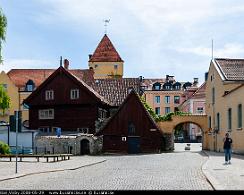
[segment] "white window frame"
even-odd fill
[[[54,100],[54,91],[52,90],[46,90],[45,93],[45,100]]]
[[[203,114],[204,112],[204,108],[202,107],[197,107],[197,114]]]
[[[70,99],[72,100],[79,99],[80,95],[79,97],[79,89],[71,89],[70,92]]]
[[[54,119],[54,109],[41,109],[43,110],[39,110],[39,120]]]

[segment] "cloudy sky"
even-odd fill
[[[214,39],[214,57],[231,58],[244,58],[244,0],[122,0],[30,0],[26,1],[16,0],[0,0],[0,6],[8,19],[7,38],[3,48],[4,65],[0,65],[0,69],[6,71],[13,68],[58,68],[60,55],[70,60],[71,68],[88,68],[88,54],[93,53],[104,34],[104,19],[110,19],[108,30],[108,35],[125,62],[124,69],[124,77],[137,77],[141,75],[145,77],[156,78],[162,78],[167,74],[175,76],[177,81],[192,81],[194,77],[198,77],[200,82],[204,82],[204,74],[208,69],[211,58],[211,43]]]

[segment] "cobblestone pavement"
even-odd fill
[[[167,153],[161,154],[139,155],[115,156],[103,156],[106,160],[105,162],[71,171],[58,172],[37,174],[15,179],[0,182],[0,190],[17,189],[34,190],[32,189],[41,190],[212,190],[211,186],[207,181],[201,170],[201,165],[207,160],[206,156],[196,152],[183,152],[179,153]]]

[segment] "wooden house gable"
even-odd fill
[[[24,102],[29,106],[42,105],[55,105],[76,104],[94,104],[99,102],[105,103],[102,98],[91,88],[83,82],[67,71],[63,67],[59,67],[56,71],[45,80]]]

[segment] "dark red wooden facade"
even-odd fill
[[[164,150],[164,141],[163,136],[159,129],[153,120],[145,109],[138,96],[133,90],[128,96],[120,107],[116,114],[112,117],[103,129],[95,135],[103,136],[103,151],[106,152],[135,153],[158,152]],[[133,143],[137,148],[133,152]]]
[[[106,102],[102,101],[98,94],[83,82],[78,79],[72,75],[61,66],[29,96],[29,97],[23,102],[29,106],[29,123],[30,129],[37,129],[41,127],[59,127],[63,130],[68,131],[73,131],[78,129],[76,128],[89,128],[89,133],[95,133],[95,122],[98,118],[98,108],[108,109],[108,106]],[[39,111],[44,109],[54,109],[54,119],[48,119],[44,120],[39,119]],[[79,89],[79,99],[72,100],[70,97],[70,89]],[[45,100],[45,94],[46,90],[54,90],[54,100]]]

